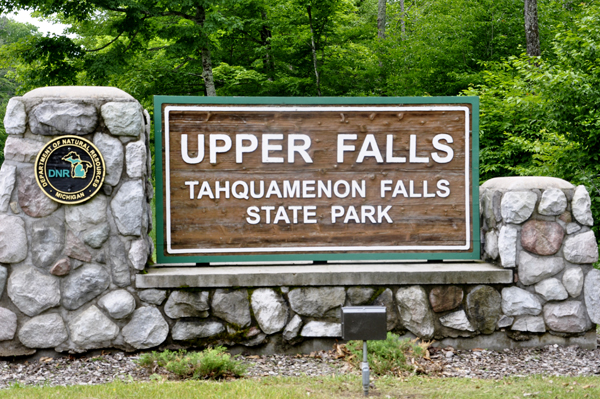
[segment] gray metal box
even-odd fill
[[[382,306],[352,306],[348,307],[342,307],[342,312],[341,316],[342,324],[342,338],[345,340],[385,340],[387,333],[387,320],[386,307]]]

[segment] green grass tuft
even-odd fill
[[[424,342],[418,345],[417,340],[404,339],[400,340],[398,335],[388,332],[386,340],[372,341],[367,341],[368,356],[367,356],[370,367],[372,371],[375,375],[397,375],[404,371],[413,371],[414,367],[408,363],[407,356],[419,358],[425,356],[429,343]],[[363,341],[350,341],[347,345],[347,349],[354,355],[353,360],[354,365],[358,366],[362,360],[362,356]]]
[[[220,379],[228,377],[241,377],[246,371],[246,367],[240,362],[231,357],[226,351],[224,347],[219,346],[214,348],[209,348],[200,352],[187,352],[187,350],[155,352],[143,354],[137,362],[141,367],[153,369],[156,365],[181,378],[206,379]]]

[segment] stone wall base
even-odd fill
[[[538,334],[532,334],[527,336],[528,340],[518,341],[511,339],[506,331],[499,331],[489,335],[481,335],[470,338],[446,338],[433,344],[433,346],[442,347],[451,346],[460,350],[469,350],[479,348],[499,351],[505,349],[528,348],[534,348],[557,344],[555,345],[566,346],[576,345],[584,349],[593,350],[597,348],[597,333],[594,331],[589,331],[581,336],[565,337],[554,335],[550,333]],[[527,337],[523,334],[523,338]]]
[[[481,335],[469,338],[446,338],[432,343],[433,347],[444,348],[450,346],[459,350],[471,350],[476,348],[499,351],[504,349],[535,348],[551,345],[569,346],[576,345],[583,349],[593,350],[597,348],[598,334],[594,331],[589,331],[581,336],[563,337],[547,333],[530,335],[527,340],[517,341],[511,339],[506,331],[498,331],[489,335]],[[327,351],[333,349],[334,345],[345,343],[343,340],[334,338],[315,338],[293,346],[288,343],[279,336],[271,336],[266,344],[258,347],[248,347],[241,345],[236,345],[228,348],[228,352],[232,354],[270,355],[277,354],[285,354],[289,355],[304,354],[320,351]],[[34,361],[44,357],[56,358],[72,356],[71,354],[50,349],[42,349],[40,350],[25,350],[20,353],[14,352],[9,356],[12,360],[25,361]],[[92,357],[103,353],[121,351],[114,348],[108,348],[89,351],[85,354]],[[416,339],[415,335],[410,332],[400,336],[400,339]],[[179,345],[163,349],[179,349]]]

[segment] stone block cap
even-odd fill
[[[568,182],[560,178],[541,176],[522,176],[520,177],[502,177],[490,179],[480,186],[481,189],[512,190],[543,189],[542,190],[550,188],[565,189],[575,189],[575,186]]]
[[[82,98],[105,99],[112,99],[135,100],[132,96],[122,90],[113,87],[95,86],[50,86],[35,89],[27,93],[23,97],[24,99],[47,98]]]

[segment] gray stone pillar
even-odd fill
[[[140,348],[158,345],[167,337],[168,325],[156,307],[137,307],[141,302],[136,294],[134,275],[144,268],[153,250],[152,240],[148,236],[151,226],[151,157],[149,149],[150,116],[133,97],[118,89],[107,87],[47,87],[34,90],[9,102],[4,122],[8,137],[5,148],[5,161],[0,171],[0,356],[31,354],[38,348],[55,348],[59,351],[81,352],[88,349],[107,347]],[[92,199],[77,205],[62,204],[54,201],[43,193],[35,180],[34,163],[40,149],[49,141],[64,135],[75,135],[91,141],[102,154],[106,167],[106,176],[102,188]]]
[[[481,186],[480,194],[482,214],[483,257],[504,267],[515,269],[515,284],[501,290],[503,315],[500,321],[500,327],[523,333],[581,334],[593,330],[593,323],[600,323],[600,271],[591,266],[598,261],[598,248],[596,238],[591,228],[593,224],[590,196],[584,186],[575,186],[563,180],[549,177],[513,177],[492,179]]]

